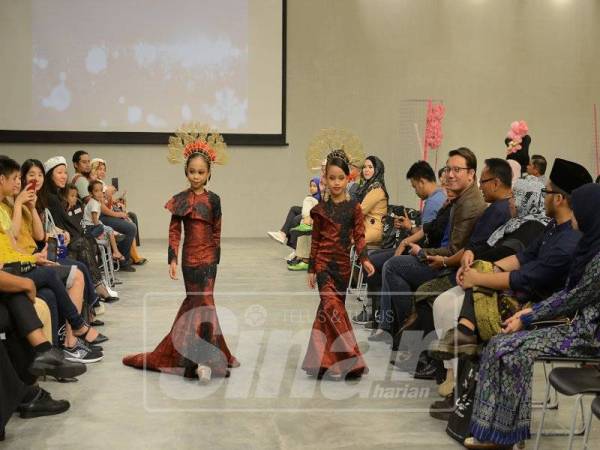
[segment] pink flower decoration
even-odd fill
[[[528,127],[525,121],[521,120],[522,121],[515,121],[511,123],[510,129],[507,134],[507,136],[511,141],[508,145],[507,150],[507,154],[515,153],[522,148],[521,143],[523,138],[528,132]]]
[[[425,141],[426,148],[437,149],[441,144],[443,137],[441,124],[445,114],[445,107],[441,104],[438,104],[429,106],[426,120]]]

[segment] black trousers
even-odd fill
[[[459,319],[464,318],[470,321],[471,323],[476,324],[476,318],[475,314],[474,305],[473,290],[468,288],[465,292],[463,304],[459,315]]]
[[[38,317],[32,302],[23,294],[3,294],[0,298],[0,325],[6,330],[16,334],[20,337],[25,337],[36,329],[40,329],[44,326]]]
[[[290,234],[290,229],[296,227],[301,223],[302,217],[301,212],[302,214],[302,207],[298,206],[292,206],[289,211],[283,226],[282,225],[281,231],[285,233],[288,238]]]
[[[379,304],[382,281],[382,269],[385,262],[394,256],[395,248],[390,248],[388,249],[381,249],[370,251],[368,255],[375,269],[375,273],[370,277],[365,278],[368,288],[368,295],[371,299],[371,314],[375,321],[379,323],[377,319],[379,310]]]
[[[5,348],[6,340],[0,340],[0,431],[4,430],[6,424],[14,412],[21,401],[26,391],[26,386],[20,378],[12,363],[8,350]]]

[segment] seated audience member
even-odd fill
[[[49,342],[43,330],[44,325],[37,316],[34,306],[36,291],[32,281],[0,270],[0,441],[5,440],[5,426],[13,412],[18,411],[23,419],[62,413],[70,407],[67,401],[54,401],[49,393],[38,386],[36,382],[39,376],[52,376],[59,379],[76,377],[86,372],[85,364],[67,361],[62,352]]]
[[[36,220],[36,213],[43,225],[46,213],[42,207],[39,192],[43,185],[45,173],[43,165],[39,160],[27,159],[21,167],[21,189],[26,190],[30,189],[35,195],[33,202],[35,203],[35,211],[30,211],[34,223]],[[70,243],[66,241],[60,243],[57,249],[57,262],[62,266],[76,266],[83,276],[84,280],[85,305],[95,305],[99,299],[92,276],[86,264],[68,257],[66,245]],[[35,225],[27,220],[28,215],[24,210],[22,223],[16,245],[27,253],[34,253],[37,247],[45,245],[45,241],[49,237],[57,238],[57,236],[46,234],[46,229],[44,225],[40,234],[39,225]],[[13,215],[14,229],[19,230],[17,220],[18,210]],[[74,199],[78,201],[77,192],[75,187],[74,192]],[[71,281],[76,284],[77,272]],[[39,295],[44,298],[48,291],[43,290],[44,295]],[[101,321],[97,321],[92,325],[101,324]],[[117,297],[117,293],[113,292],[113,296]],[[79,212],[84,212],[82,207]],[[91,323],[93,318],[89,317]]]
[[[107,164],[103,159],[97,158],[93,158],[91,165],[91,179],[100,181],[103,186],[103,191],[105,195],[101,213],[109,216],[111,211],[117,213],[126,213],[129,218],[136,228],[136,234],[135,239],[132,243],[130,257],[134,265],[144,265],[148,260],[140,256],[138,250],[140,243],[139,234],[140,236],[139,226],[137,216],[134,212],[128,211],[127,206],[127,202],[125,197],[126,191],[116,198],[117,188],[111,185],[107,185],[105,181],[107,173]]]
[[[84,264],[89,272],[96,292],[105,301],[118,301],[118,294],[112,290],[104,283],[97,258],[98,250],[95,240],[85,236],[81,223],[81,217],[67,214],[67,205],[65,191],[68,177],[66,160],[61,155],[50,159],[44,163],[43,184],[38,193],[38,209],[41,213],[48,234],[64,236],[69,253],[69,257]]]
[[[307,252],[298,252],[298,243],[300,239],[306,237],[308,240],[308,248],[310,248],[310,238],[312,231],[312,219],[310,215],[312,208],[318,204],[318,200],[311,196],[309,196],[304,199],[301,213],[302,217],[300,225],[291,229],[290,232],[290,238],[287,245],[295,249],[286,259],[288,263],[288,269],[293,271],[308,270],[308,265],[309,255],[304,254]]]
[[[383,229],[383,224],[382,219],[387,212],[389,196],[386,189],[384,176],[385,170],[384,164],[377,156],[369,156],[365,159],[361,175],[363,182],[358,188],[355,194],[356,201],[360,202],[365,222],[365,241],[367,245],[376,246],[381,244]]]
[[[581,234],[574,230],[571,223],[573,214],[570,197],[573,191],[583,185],[592,182],[592,178],[584,167],[576,163],[556,158],[548,183],[544,189],[546,214],[553,219],[547,226],[543,234],[525,250],[495,262],[491,273],[483,273],[471,267],[475,255],[470,252],[465,254],[457,278],[459,285],[448,295],[438,297],[434,303],[448,303],[449,307],[458,309],[462,297],[464,298],[458,319],[458,326],[448,331],[441,340],[432,346],[432,352],[446,358],[465,353],[474,353],[478,340],[476,331],[478,322],[480,326],[486,325],[486,331],[493,328],[487,325],[488,316],[476,316],[472,288],[483,288],[505,292],[516,300],[515,308],[520,309],[520,305],[542,301],[563,287]],[[468,290],[466,296],[463,290]]]
[[[527,166],[527,174],[538,178],[544,185],[546,181],[545,174],[547,166],[547,162],[545,158],[541,155],[532,155],[529,162]]]
[[[117,260],[124,260],[124,258],[118,250],[113,230],[102,223],[99,218],[101,210],[101,205],[104,201],[103,185],[100,181],[95,180],[89,183],[88,188],[90,192],[90,198],[84,208],[84,215],[82,223],[85,234],[91,236],[98,240],[106,237],[110,244],[112,251],[112,257]]]
[[[500,260],[523,250],[542,235],[549,220],[544,210],[544,195],[542,191],[544,185],[533,177],[516,180],[513,186],[516,216],[493,233],[487,241],[466,251],[461,262],[477,260],[483,260],[493,262]],[[439,339],[446,332],[456,325],[464,294],[464,290],[459,286],[439,294],[430,294],[438,291],[434,285],[429,287],[427,283],[419,287],[418,295],[417,311],[425,336],[435,329]],[[445,374],[440,374],[440,379],[445,377],[445,381],[438,387],[438,393],[443,397],[451,396],[454,392],[454,377],[456,370],[457,360],[444,360]],[[440,409],[453,406],[453,398],[447,398],[445,404],[441,403],[433,404],[432,409]],[[438,365],[433,362],[429,361],[429,372],[437,369]],[[420,291],[428,293],[420,296]],[[443,416],[442,412],[439,417]]]
[[[446,201],[450,197],[454,198],[454,193],[445,190],[445,175],[443,169],[438,172],[442,185],[440,189],[435,182],[435,175],[427,162],[419,161],[411,166],[407,173],[407,177],[416,193],[423,200],[422,223],[421,227],[414,227],[411,221],[407,216],[394,219],[394,228],[412,233],[408,237],[402,240],[397,248],[377,249],[369,252],[369,257],[376,270],[374,275],[367,278],[368,292],[372,302],[372,315],[362,312],[351,319],[356,323],[366,324],[377,315],[382,278],[381,273],[384,263],[392,257],[402,255],[411,243],[419,243],[429,248],[440,247],[449,221],[451,202]],[[439,203],[440,195],[439,190],[443,191],[444,202]]]
[[[390,341],[394,322],[403,326],[410,325],[403,323],[411,317],[413,292],[422,284],[440,275],[441,270],[447,268],[451,259],[455,254],[459,254],[469,241],[475,239],[480,240],[489,237],[488,229],[490,225],[496,228],[508,219],[504,220],[505,208],[501,205],[497,209],[500,214],[493,214],[481,222],[481,230],[473,229],[487,207],[481,192],[476,186],[475,177],[477,162],[475,155],[468,148],[460,148],[449,152],[446,169],[447,190],[453,190],[456,196],[450,215],[448,247],[422,249],[415,244],[411,244],[411,255],[394,256],[383,265],[379,328],[369,339],[375,341]],[[494,186],[500,185],[495,176],[486,182],[493,182]],[[504,162],[506,168],[510,174],[510,167]],[[400,292],[406,293],[402,295],[391,295]],[[497,195],[505,190],[495,192]]]
[[[290,231],[301,224],[303,219],[303,213],[302,215],[303,207],[301,206],[292,206],[289,211],[284,223],[280,231],[271,231],[267,233],[271,238],[282,244],[286,244],[290,237]],[[320,178],[314,177],[309,182],[309,197],[319,202],[321,199]],[[295,240],[291,240],[288,244],[295,249]]]
[[[507,222],[515,213],[512,201],[512,170],[510,164],[505,160],[497,158],[486,159],[480,178],[479,185],[485,201],[490,204],[477,221],[466,247],[448,258],[442,261],[442,265],[436,268],[440,271],[416,286],[406,284],[415,290],[415,295],[408,294],[400,294],[392,297],[394,311],[401,320],[408,314],[399,332],[394,336],[393,348],[398,348],[404,330],[421,330],[428,334],[434,329],[433,318],[431,303],[435,297],[428,298],[422,292],[441,292],[452,287],[454,278],[454,267],[460,265],[461,257],[465,251],[485,243],[496,229]],[[416,361],[417,355],[421,353],[414,375],[416,379],[426,379],[433,378],[439,367],[441,374],[441,364],[431,361],[426,352],[409,352],[412,356],[408,360],[404,357],[393,364],[398,368],[404,370]],[[410,274],[405,275],[396,271],[395,276],[401,278],[406,283],[410,283],[411,279]],[[431,268],[435,269],[435,262],[442,258],[427,256]],[[422,251],[420,247],[413,244],[411,252],[418,255]]]
[[[589,205],[600,205],[600,185],[589,183],[573,191],[571,197],[574,216],[571,223],[584,234],[577,246],[565,287],[544,300],[518,312],[503,323],[503,333],[492,338],[482,354],[472,413],[470,430],[473,436],[465,440],[464,445],[468,448],[501,448],[513,445],[530,438],[533,361],[541,354],[570,357],[584,357],[597,356],[600,345],[598,326],[600,319],[600,305],[597,294],[600,289],[600,212]],[[573,320],[565,325],[531,329],[533,323],[559,317],[569,317]],[[546,195],[565,196],[552,182],[552,190]]]
[[[85,204],[89,198],[89,193],[88,189],[89,181],[91,181],[91,160],[89,154],[83,150],[79,150],[74,153],[72,157],[72,162],[75,170],[75,174],[70,183],[77,187],[79,197]]]
[[[15,249],[11,217],[2,206],[0,210],[0,263],[5,271],[9,271],[32,280],[38,288],[47,288],[54,294],[52,299],[56,299],[58,310],[67,321],[65,340],[65,352],[67,356],[78,361],[92,352],[87,344],[103,342],[108,339],[87,325],[81,315],[83,304],[83,280],[80,272],[77,285],[73,284],[71,288],[72,296],[67,291],[59,276],[58,268],[55,263],[47,260],[45,253],[25,254]],[[5,157],[0,157],[0,201],[3,201],[6,195],[15,191],[15,185],[19,184],[19,165],[12,159]],[[96,361],[102,359],[100,354]],[[64,273],[69,274],[70,269]]]

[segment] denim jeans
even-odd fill
[[[380,306],[380,328],[391,333],[395,317],[400,325],[410,314],[413,307],[413,292],[422,284],[436,277],[439,272],[431,268],[426,264],[420,262],[416,257],[409,255],[393,256],[384,264],[382,272],[382,284]]]
[[[45,287],[50,289],[55,296],[58,310],[61,316],[65,318],[74,329],[79,329],[85,325],[85,321],[78,312],[69,295],[63,283],[62,283],[55,270],[46,267],[38,266],[29,272],[22,275],[23,277],[31,279],[38,290]]]

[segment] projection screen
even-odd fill
[[[285,143],[285,0],[10,0],[0,2],[0,90],[3,102],[0,112],[0,142],[162,143],[182,123],[194,121],[211,125],[227,136],[232,144],[281,145]]]

